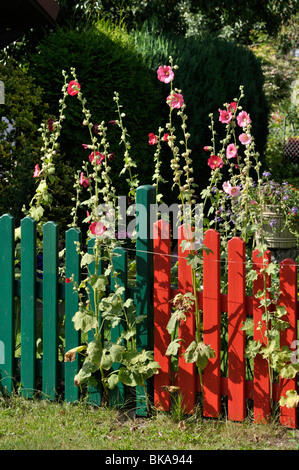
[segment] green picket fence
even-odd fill
[[[65,351],[80,345],[80,333],[74,329],[72,319],[78,309],[78,297],[72,285],[59,280],[59,236],[57,224],[50,221],[45,224],[43,230],[43,280],[37,279],[37,255],[36,222],[28,216],[21,221],[21,267],[20,278],[16,277],[15,266],[15,239],[14,235],[15,225],[13,217],[5,213],[0,219],[0,292],[2,297],[0,307],[0,392],[12,393],[17,381],[20,385],[21,393],[24,397],[31,398],[35,396],[38,389],[44,399],[56,399],[60,383],[64,385],[64,401],[75,402],[79,399],[80,391],[74,384],[74,377],[80,367],[78,355],[74,362],[65,362],[59,357],[58,312],[62,305],[64,309],[64,331]],[[137,229],[142,226],[142,237],[136,238],[136,282],[134,287],[128,287],[127,276],[128,253],[124,248],[117,248],[119,256],[115,257],[115,268],[119,274],[119,280],[126,289],[124,295],[135,299],[138,315],[147,315],[147,320],[138,324],[137,337],[137,344],[140,349],[153,349],[153,323],[152,284],[153,274],[152,243],[150,235],[150,205],[155,203],[155,189],[147,184],[137,189],[136,199],[137,207],[142,205],[144,210],[137,211],[136,218]],[[73,276],[78,283],[81,275],[80,257],[77,251],[76,242],[81,242],[82,235],[78,229],[72,228],[65,233],[65,277]],[[37,358],[37,334],[36,330],[38,310],[37,304],[42,305],[42,358]],[[136,409],[138,415],[146,415],[146,405],[143,387],[136,387]],[[16,298],[20,299],[20,358],[16,353],[16,336],[15,331],[16,309]],[[113,404],[122,404],[126,401],[125,388],[120,384],[113,392],[111,399]],[[101,405],[102,394],[100,387],[88,389],[88,402]],[[112,340],[119,336],[120,325],[111,331]],[[150,380],[147,386],[150,395],[152,386]],[[92,249],[92,239],[87,249]]]

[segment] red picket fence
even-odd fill
[[[229,420],[242,421],[246,416],[246,399],[253,399],[254,417],[256,422],[268,421],[271,412],[270,395],[270,386],[267,361],[258,354],[254,361],[253,381],[246,378],[246,360],[244,356],[246,341],[246,333],[241,327],[247,316],[253,316],[254,328],[254,339],[263,342],[262,332],[257,328],[263,313],[254,294],[263,288],[263,278],[260,272],[262,262],[256,249],[253,253],[252,264],[258,275],[257,281],[253,281],[253,296],[248,296],[245,292],[245,242],[236,236],[228,242],[228,290],[226,295],[220,292],[220,234],[212,229],[205,233],[204,245],[212,251],[203,255],[203,289],[197,293],[199,306],[203,313],[203,341],[214,349],[216,358],[210,359],[203,373],[203,413],[205,417],[218,418],[221,412],[221,396],[227,396],[227,411]],[[171,315],[171,300],[179,292],[183,293],[192,291],[191,269],[186,260],[187,251],[182,252],[180,245],[184,237],[183,226],[179,227],[178,254],[178,288],[173,290],[171,283],[171,243],[169,235],[169,224],[161,219],[154,226],[154,347],[155,358],[161,366],[159,374],[154,376],[154,400],[156,407],[170,411],[170,395],[166,388],[176,384],[183,399],[183,404],[187,413],[192,413],[196,403],[196,393],[201,391],[199,378],[194,364],[186,363],[183,357],[184,350],[195,338],[195,315],[191,312],[186,313],[187,320],[180,326],[179,337],[184,339],[179,350],[178,369],[175,373],[171,370],[171,357],[164,355],[171,340],[166,327]],[[287,313],[286,318],[291,326],[281,334],[280,341],[281,346],[287,345],[291,348],[292,342],[297,340],[297,322],[298,318],[297,299],[297,265],[293,260],[287,259],[280,264],[280,286],[281,294],[279,302],[286,307]],[[224,311],[227,315],[227,342],[228,372],[227,377],[221,375],[221,316]],[[281,395],[285,396],[287,390],[297,388],[297,378],[288,380],[280,378],[280,382],[273,386],[273,401],[278,402]],[[294,428],[298,426],[298,409],[284,407],[280,408],[280,418],[281,424]],[[270,263],[271,253],[267,251],[267,259]]]

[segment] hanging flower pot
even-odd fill
[[[264,241],[268,248],[285,249],[293,248],[297,246],[297,238],[295,234],[291,232],[286,224],[286,219],[279,206],[266,206],[263,211],[262,215],[263,219],[263,231]],[[260,241],[260,234],[256,234],[259,241]]]

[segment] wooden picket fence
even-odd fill
[[[81,343],[80,333],[74,329],[72,319],[78,309],[78,299],[72,285],[59,280],[58,267],[59,234],[57,225],[53,222],[45,223],[43,231],[43,279],[38,279],[36,275],[36,222],[27,216],[21,222],[21,253],[20,276],[16,276],[15,259],[14,218],[7,214],[0,217],[0,290],[1,294],[0,315],[0,389],[10,394],[18,381],[22,396],[32,398],[38,389],[42,397],[52,400],[56,398],[62,383],[64,401],[75,402],[80,398],[80,389],[74,385],[74,376],[80,368],[79,357],[73,362],[65,362],[59,355],[59,339],[58,322],[59,308],[63,307],[65,352]],[[240,421],[246,418],[246,399],[253,399],[255,421],[262,421],[268,418],[270,411],[268,370],[266,361],[259,356],[254,361],[254,380],[246,379],[244,354],[246,333],[240,329],[246,317],[252,315],[255,327],[254,338],[261,339],[261,333],[256,329],[262,313],[254,296],[245,296],[245,244],[240,238],[234,238],[228,242],[228,294],[222,294],[220,288],[220,235],[214,230],[207,230],[204,243],[212,251],[203,255],[203,289],[197,293],[199,305],[203,313],[203,340],[213,348],[216,354],[204,371],[203,378],[204,393],[203,416],[216,418],[221,414],[221,397],[227,397],[228,419]],[[191,292],[191,270],[186,260],[187,251],[183,252],[178,239],[178,285],[174,288],[171,283],[171,243],[168,224],[162,220],[155,223],[152,240],[149,213],[155,201],[155,189],[147,184],[137,189],[137,204],[144,206],[145,210],[136,213],[137,229],[140,224],[147,229],[142,231],[143,238],[136,238],[136,278],[134,286],[128,286],[128,251],[123,248],[117,248],[119,256],[115,258],[115,268],[119,274],[119,280],[125,288],[125,297],[134,298],[138,315],[147,315],[147,319],[138,325],[137,342],[139,348],[152,350],[161,367],[160,372],[147,382],[147,391],[153,398],[155,406],[170,411],[171,404],[170,395],[167,388],[172,385],[178,385],[186,412],[191,414],[196,404],[196,394],[200,391],[199,378],[193,364],[187,364],[181,354],[194,338],[195,318],[191,312],[187,312],[187,321],[182,323],[178,336],[184,339],[179,354],[177,371],[172,370],[170,357],[165,355],[170,338],[166,327],[171,314],[171,299],[179,292]],[[291,345],[297,338],[297,265],[291,260],[285,260],[281,265],[280,271],[281,304],[286,306],[290,328],[281,334],[281,344]],[[75,242],[81,242],[81,232],[73,227],[65,233],[65,278],[73,275],[78,283],[81,278],[80,257],[77,252]],[[225,378],[221,373],[221,315],[227,313],[228,345],[228,374]],[[282,407],[281,412],[281,423],[291,427],[298,427],[298,410]],[[42,306],[42,356],[37,358],[36,345],[37,304]],[[296,379],[280,381],[274,388],[274,399],[276,403],[287,390],[297,388]],[[20,303],[21,326],[20,330],[21,356],[15,351],[16,341],[15,333],[16,297]],[[127,399],[127,389],[119,384],[111,395],[111,405],[123,405]],[[147,413],[143,387],[136,387],[136,414],[144,417]],[[100,385],[88,389],[89,403],[101,404],[102,392]],[[253,264],[256,270],[260,270],[260,259],[254,251]],[[261,275],[254,283],[254,293],[261,288]],[[111,330],[112,341],[119,336],[118,327]],[[184,227],[179,227],[180,238],[184,238]],[[87,248],[92,250],[92,239]]]
[[[245,292],[245,242],[239,238],[232,238],[228,243],[227,275],[228,287],[227,295],[220,292],[220,234],[212,229],[205,232],[204,245],[212,251],[203,253],[203,286],[201,291],[197,293],[199,307],[202,311],[203,325],[203,341],[214,349],[216,358],[210,359],[203,373],[203,413],[205,417],[218,418],[221,412],[221,397],[227,396],[227,415],[229,420],[242,421],[246,416],[246,399],[253,399],[254,417],[256,422],[268,421],[271,413],[269,376],[267,361],[258,354],[254,361],[254,375],[253,380],[246,379],[246,361],[244,355],[247,334],[241,328],[247,316],[252,316],[254,324],[254,339],[263,342],[262,331],[257,329],[263,313],[255,296],[257,292],[263,288],[263,278],[260,272],[262,262],[256,249],[253,253],[252,263],[259,276],[253,283],[253,296],[247,296]],[[171,315],[171,301],[177,293],[192,292],[191,268],[187,263],[188,250],[182,252],[181,241],[186,239],[184,226],[179,227],[178,254],[178,285],[174,289],[171,284],[171,246],[169,234],[170,227],[167,222],[161,220],[155,224],[154,251],[154,334],[155,358],[161,365],[160,373],[154,377],[154,401],[156,406],[169,411],[171,404],[171,395],[168,391],[172,385],[178,386],[186,413],[192,413],[196,403],[196,392],[201,391],[199,380],[194,364],[185,362],[183,355],[185,349],[195,338],[195,315],[190,311],[186,313],[186,319],[179,328],[178,337],[184,340],[181,345],[177,372],[172,371],[170,357],[165,354],[171,339],[166,327]],[[280,304],[285,306],[290,327],[280,335],[280,345],[293,346],[298,337],[297,328],[298,313],[297,290],[297,265],[293,260],[287,259],[280,264]],[[221,373],[221,314],[227,313],[227,343],[228,373],[226,378]],[[281,395],[285,396],[286,390],[297,389],[297,378],[287,380],[280,378],[279,384],[274,384],[273,399],[277,403]],[[285,407],[280,408],[280,420],[283,425],[296,428],[298,424],[298,409]],[[268,250],[266,259],[270,262],[271,254]]]
[[[64,316],[64,346],[65,352],[81,344],[80,333],[74,329],[73,318],[78,309],[78,296],[73,290],[73,285],[59,280],[58,271],[59,236],[57,223],[47,222],[43,228],[43,279],[37,279],[37,249],[36,222],[28,216],[21,221],[21,251],[20,278],[16,277],[15,266],[15,224],[12,216],[5,214],[0,219],[0,290],[1,294],[0,317],[0,391],[11,393],[17,382],[24,397],[32,398],[37,392],[47,399],[55,399],[62,383],[65,402],[76,402],[80,396],[80,389],[74,385],[74,376],[80,368],[79,357],[73,362],[65,362],[59,357],[58,316],[59,304],[62,304]],[[134,287],[129,287],[127,282],[128,264],[128,251],[117,247],[118,255],[115,259],[115,270],[120,273],[117,281],[126,288],[125,296],[135,299],[137,315],[147,315],[147,319],[140,323],[137,330],[137,348],[153,350],[152,275],[152,240],[148,235],[150,231],[148,214],[155,201],[155,189],[148,185],[138,188],[136,198],[138,204],[144,207],[136,217],[137,225],[142,224],[144,237],[136,239],[136,279]],[[73,228],[65,233],[65,278],[73,276],[76,282],[80,282],[81,276],[80,258],[75,244],[82,241],[79,229]],[[21,327],[20,331],[21,357],[16,357],[15,318],[15,298],[20,300]],[[37,358],[37,303],[42,306],[42,358]],[[136,415],[146,415],[146,403],[143,387],[136,387]],[[98,387],[90,387],[88,391],[88,402],[100,405],[102,400],[102,388]],[[111,398],[112,404],[121,405],[126,401],[125,392],[121,384],[115,390]],[[119,335],[118,327],[111,330],[111,339],[115,340]],[[88,250],[92,250],[93,240],[89,240]],[[152,395],[150,383],[147,392]],[[109,288],[113,289],[113,282]]]

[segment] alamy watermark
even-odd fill
[[[171,228],[171,235],[172,239],[179,239],[179,226],[182,226],[184,239],[189,239],[191,234],[192,241],[198,244],[203,244],[203,209],[202,204],[186,204],[180,205],[175,203],[168,206],[167,204],[151,204],[148,209],[142,204],[138,203],[128,205],[126,196],[119,196],[116,208],[111,204],[100,204],[97,209],[96,214],[99,218],[100,223],[104,226],[105,230],[101,232],[101,238],[116,238],[121,240],[126,238],[135,239],[154,239],[156,235],[154,228],[154,223],[161,219],[166,220],[169,224]],[[162,239],[170,237],[170,233],[166,231],[161,234]],[[189,227],[193,227],[191,233]]]

